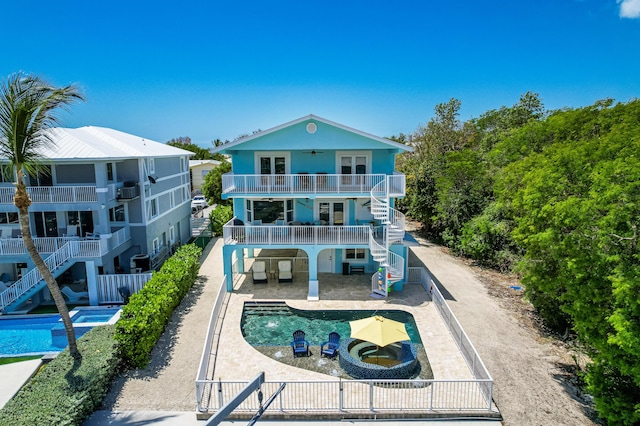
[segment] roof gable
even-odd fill
[[[220,152],[229,153],[233,151],[246,151],[262,149],[277,150],[303,150],[336,149],[391,149],[398,152],[405,151],[412,151],[411,147],[380,137],[345,126],[311,114],[273,128],[239,139],[216,148],[212,152]]]

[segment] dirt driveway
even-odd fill
[[[494,399],[504,418],[503,425],[573,425],[580,426],[597,424],[590,418],[593,414],[591,409],[567,379],[566,371],[574,362],[567,348],[555,339],[543,336],[527,314],[527,307],[518,291],[509,288],[516,283],[510,278],[471,266],[461,259],[451,256],[441,247],[433,245],[411,232],[421,246],[411,247],[413,254],[410,264],[414,266],[426,266],[439,280],[448,304],[479,353],[495,382]]]

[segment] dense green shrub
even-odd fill
[[[160,337],[173,312],[194,283],[200,266],[201,249],[193,244],[189,244],[181,247],[163,266],[140,291],[133,295],[124,307],[116,327],[115,337],[119,345],[119,353],[124,362],[130,366],[140,368],[147,365],[151,351]]]
[[[227,205],[218,205],[210,214],[210,220],[212,228],[213,233],[218,236],[222,235],[223,231],[223,226],[233,218],[233,210],[231,206]]]
[[[0,411],[0,426],[17,426],[78,425],[100,405],[118,368],[117,344],[113,337],[114,326],[105,325],[93,328],[78,340],[78,348],[83,358],[74,361],[67,348],[48,364],[15,395]]]

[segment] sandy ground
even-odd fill
[[[411,266],[426,266],[439,280],[448,303],[476,348],[495,381],[494,399],[504,418],[503,425],[593,425],[591,409],[571,384],[566,373],[573,362],[569,349],[554,339],[542,334],[529,314],[531,310],[517,291],[508,288],[515,283],[509,278],[474,267],[460,259],[453,257],[440,247],[431,244],[413,233],[420,246],[412,247]],[[116,380],[103,404],[103,409],[123,411],[153,410],[168,411],[189,411],[195,408],[195,377],[213,301],[222,279],[221,267],[206,261],[201,268],[201,275],[193,290],[180,306],[152,355],[152,361],[146,369],[129,371]],[[215,239],[205,249],[210,259],[219,259],[221,255],[222,241]]]
[[[426,266],[440,281],[442,291],[449,305],[472,342],[495,381],[494,399],[504,418],[503,425],[594,425],[592,409],[588,403],[590,398],[582,395],[571,383],[568,373],[574,363],[570,350],[559,341],[543,334],[531,317],[532,309],[522,298],[521,293],[509,287],[518,283],[512,278],[471,266],[463,260],[449,255],[443,248],[432,244],[413,233],[420,246],[411,248],[415,256],[410,263],[414,266]]]

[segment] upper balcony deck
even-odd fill
[[[130,241],[131,237],[130,227],[124,227],[109,234],[100,235],[92,234],[92,236],[84,238],[76,237],[33,237],[36,248],[40,253],[45,254],[53,253],[69,242],[77,242],[76,257],[82,257],[91,258],[100,257]],[[16,238],[0,238],[0,257],[5,256],[29,256],[22,237]]]
[[[392,175],[378,174],[326,174],[322,173],[312,174],[299,173],[295,174],[278,174],[272,175],[227,173],[222,176],[222,193],[225,198],[247,196],[269,196],[275,195],[284,196],[288,195],[312,197],[316,195],[329,196],[369,196],[372,188],[386,179],[388,183],[388,195],[392,197],[401,197],[406,195],[405,178],[403,174],[396,173]]]
[[[85,185],[81,186],[31,186],[27,187],[27,191],[32,203],[87,203],[98,201],[97,190],[96,186],[90,186]],[[8,187],[0,187],[0,204],[13,204],[15,193],[15,187],[12,186]]]

